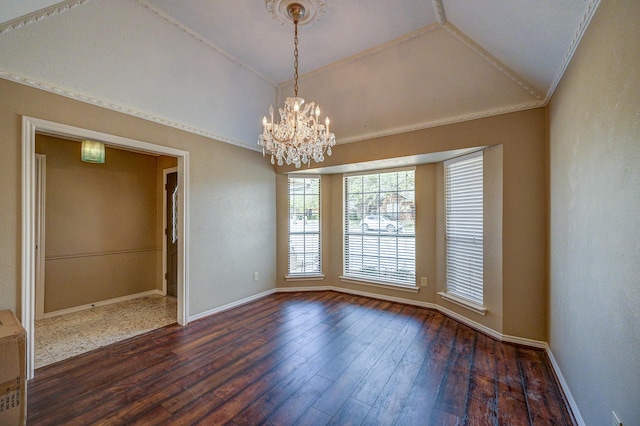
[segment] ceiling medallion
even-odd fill
[[[305,11],[304,16],[300,16],[298,25],[303,26],[312,25],[321,20],[324,16],[326,12],[327,0],[296,0],[296,3],[300,4]],[[293,23],[292,17],[289,14],[288,9],[293,0],[265,0],[265,5],[268,12],[272,15],[273,19],[279,21],[283,25],[292,25]]]
[[[281,166],[286,162],[287,165],[293,164],[297,169],[303,164],[310,166],[312,160],[319,163],[324,161],[324,154],[332,155],[332,148],[336,143],[335,136],[329,129],[330,121],[327,116],[324,124],[320,124],[320,108],[314,102],[310,102],[305,105],[305,100],[298,96],[298,22],[306,16],[306,11],[303,5],[297,2],[290,2],[287,7],[288,13],[294,24],[294,98],[287,97],[283,108],[279,108],[279,121],[274,121],[274,110],[272,105],[269,110],[270,121],[266,116],[262,119],[263,131],[258,140],[258,145],[262,146],[264,156],[268,152],[271,156],[271,163]]]

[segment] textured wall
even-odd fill
[[[640,425],[640,71],[640,3],[635,0],[603,0],[549,106],[550,142],[550,346],[586,423],[590,425],[611,425],[612,410],[616,411],[625,425]]]
[[[42,135],[36,135],[36,153],[46,154],[46,190],[45,313],[156,289],[161,276],[157,274],[157,253],[161,247],[156,243],[157,223],[157,157],[106,147],[106,160],[104,164],[83,163],[80,158],[81,143]]]
[[[416,207],[418,234],[416,238],[417,277],[426,276],[430,285],[415,293],[377,287],[342,283],[338,278],[342,273],[342,175],[329,175],[323,189],[323,265],[326,278],[322,281],[285,281],[287,262],[287,177],[278,176],[278,286],[327,285],[438,304],[504,334],[537,340],[546,341],[546,261],[545,128],[545,109],[530,110],[360,142],[339,145],[322,165],[331,166],[481,146],[501,145],[501,149],[491,151],[485,169],[492,189],[487,195],[491,201],[487,209],[488,223],[496,232],[489,232],[488,264],[486,303],[491,311],[485,317],[442,299],[436,292],[444,289],[444,269],[443,244],[437,239],[443,235],[442,218],[438,219],[437,213],[442,207],[442,167],[431,165],[419,166],[416,171],[417,182]]]
[[[189,303],[190,315],[195,315],[275,287],[275,175],[271,164],[259,153],[206,138],[25,86],[0,79],[0,165],[4,173],[0,183],[0,195],[3,201],[0,205],[0,308],[11,308],[20,318],[21,220],[21,116],[25,115],[183,150],[190,153],[189,256],[185,263],[191,284]],[[256,282],[251,279],[254,271],[259,272],[260,279]]]

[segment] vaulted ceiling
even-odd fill
[[[16,81],[255,150],[262,115],[293,93],[293,26],[281,15],[287,0],[74,0],[59,2],[48,0],[0,0],[0,77]],[[600,0],[297,0],[305,5],[313,22],[302,22],[299,32],[300,70],[299,96],[318,102],[331,119],[338,144],[542,106],[548,102]]]

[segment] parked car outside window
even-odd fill
[[[390,232],[394,232],[402,230],[402,225],[399,221],[391,219],[383,215],[366,215],[360,223],[360,227],[361,227],[363,231],[373,230],[377,230]]]

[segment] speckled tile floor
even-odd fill
[[[39,368],[103,346],[141,334],[176,322],[177,314],[177,306],[175,298],[156,295],[122,302],[35,321],[35,368]]]

